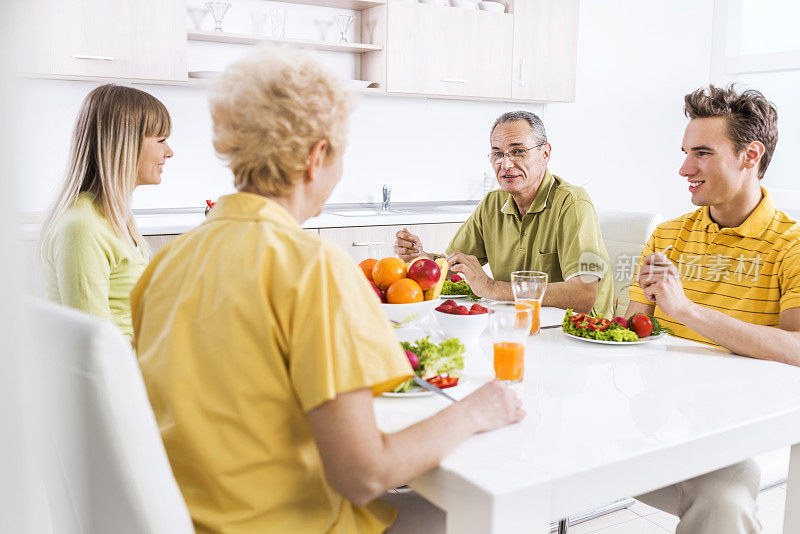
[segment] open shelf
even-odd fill
[[[274,37],[200,30],[188,30],[187,35],[187,40],[239,44],[257,44],[264,43],[285,44],[293,47],[326,51],[363,53],[382,50],[382,46],[362,43],[346,43],[312,40]]]
[[[280,0],[289,3],[299,4],[353,10],[362,10],[387,4],[387,0]]]

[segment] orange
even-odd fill
[[[372,273],[372,279],[377,286],[382,290],[386,291],[393,283],[406,277],[406,265],[401,259],[394,257],[388,258],[384,258],[378,261],[373,268]]]
[[[371,282],[373,282],[372,271],[374,267],[378,260],[371,258],[369,258],[359,263],[359,266],[365,275],[367,279]]]
[[[386,292],[387,303],[392,304],[403,304],[421,302],[423,301],[423,293],[418,283],[413,280],[407,278],[403,278],[393,283]]]

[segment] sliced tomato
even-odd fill
[[[428,382],[437,387],[441,389],[449,388],[457,385],[459,381],[459,377],[455,377],[438,375],[437,376],[427,379]]]
[[[575,314],[570,317],[570,321],[577,323],[584,320],[586,316],[584,313],[579,313]]]
[[[610,325],[611,321],[607,319],[599,319],[594,322],[590,322],[589,327],[591,330],[598,331],[603,331],[607,329]]]

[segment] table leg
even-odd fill
[[[795,534],[800,532],[800,444],[795,444],[791,448],[785,509],[784,523],[783,534]]]

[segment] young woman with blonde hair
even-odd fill
[[[173,153],[165,141],[171,130],[171,120],[165,106],[153,96],[137,89],[114,85],[103,85],[93,90],[82,103],[74,129],[66,179],[44,222],[42,230],[41,255],[45,274],[46,298],[113,321],[129,336],[133,334],[130,307],[130,291],[144,269],[149,257],[149,250],[136,225],[130,206],[132,192],[138,185],[152,185],[160,183],[163,164]]]

